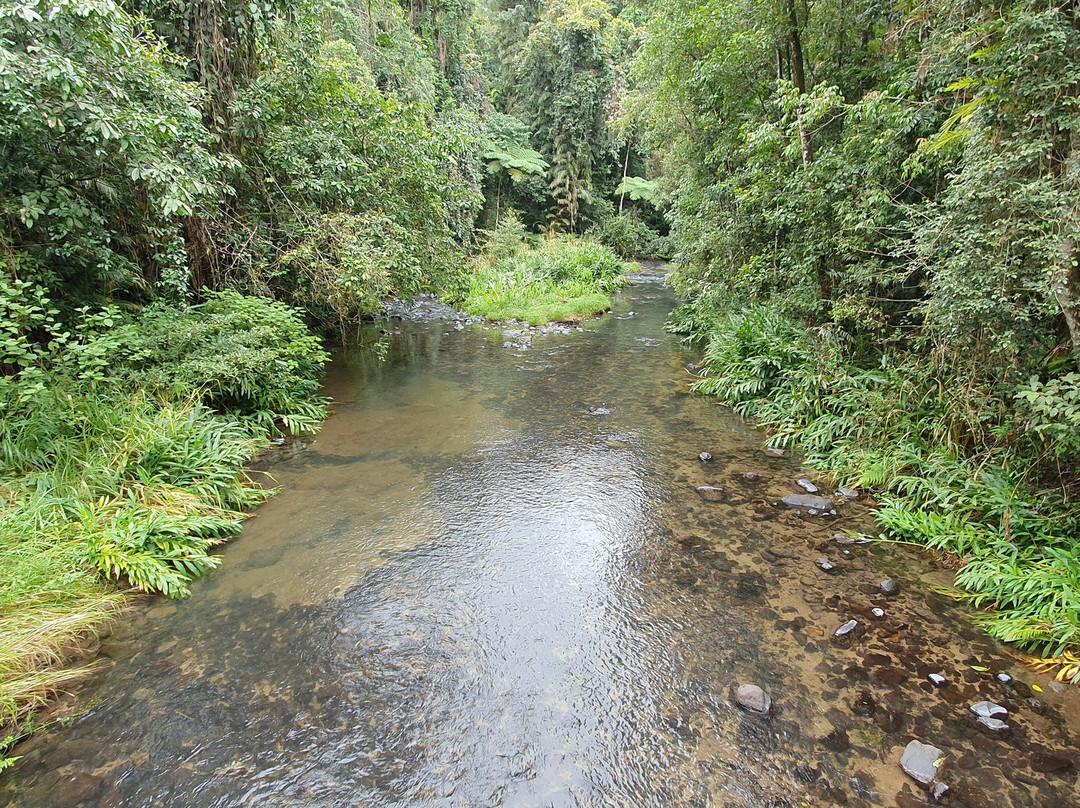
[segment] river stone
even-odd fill
[[[888,597],[894,597],[900,593],[900,587],[898,583],[892,579],[884,579],[879,585],[880,591]]]
[[[773,447],[768,447],[764,449],[764,453],[772,457],[785,457],[787,453],[784,449]]]
[[[1008,731],[1011,727],[1000,719],[983,716],[979,716],[978,722],[993,732],[999,733]]]
[[[103,786],[103,778],[86,772],[77,772],[73,775],[61,777],[58,783],[51,791],[54,804],[65,807],[74,806],[92,799],[99,794]]]
[[[940,802],[942,801],[945,795],[949,790],[949,786],[942,782],[939,781],[934,783],[931,789],[931,793],[935,801]]]
[[[748,711],[762,716],[768,715],[771,709],[771,697],[757,685],[740,685],[737,689],[735,698],[739,706]]]
[[[831,506],[829,501],[822,497],[809,494],[788,494],[782,498],[781,502],[791,508],[802,509],[811,509],[821,511],[828,510]]]
[[[1005,673],[999,673],[996,678],[999,682],[1003,684],[1008,684],[1012,682],[1012,678],[1009,674]]]
[[[850,741],[847,732],[843,729],[838,727],[834,729],[828,734],[821,739],[821,744],[830,750],[840,752],[847,751],[850,747]]]
[[[836,490],[836,493],[840,496],[847,499],[857,499],[860,495],[857,489],[843,487]]]
[[[708,451],[701,451],[698,457],[702,463],[706,463],[712,460],[713,456]]]
[[[946,679],[943,675],[936,673],[932,673],[928,675],[928,679],[937,686],[942,686],[946,683]]]
[[[929,786],[936,778],[944,751],[932,745],[923,743],[917,740],[912,740],[906,747],[902,755],[900,763],[902,770],[924,786]]]
[[[819,492],[819,488],[812,482],[809,479],[801,478],[796,481],[797,485],[809,494],[816,494]]]
[[[835,566],[825,557],[819,557],[815,562],[819,568],[825,572],[830,573],[835,570]]]
[[[696,489],[698,494],[703,500],[712,502],[724,500],[724,488],[713,486],[701,486]]]
[[[1008,710],[1004,707],[995,703],[988,701],[981,701],[970,706],[971,713],[972,712],[981,718],[991,718],[997,716],[1003,716],[1008,714]]]
[[[838,638],[844,638],[851,634],[859,625],[857,620],[853,619],[848,621],[834,632],[834,636]]]
[[[1069,770],[1075,765],[1075,759],[1063,752],[1046,750],[1034,752],[1030,760],[1030,766],[1034,771],[1044,773],[1054,773]]]
[[[873,616],[878,619],[883,619],[886,614],[884,610],[878,607],[876,607],[871,610]]]
[[[759,474],[755,472],[749,471],[744,474],[744,478],[748,481],[757,481],[759,478]]]

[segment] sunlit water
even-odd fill
[[[1076,699],[1050,690],[1048,678],[1011,667],[1000,649],[971,630],[966,616],[928,588],[947,574],[888,550],[835,543],[836,531],[870,529],[864,505],[844,503],[834,519],[804,516],[775,504],[805,473],[794,460],[764,454],[762,435],[718,406],[687,394],[689,354],[662,327],[675,298],[648,273],[616,298],[614,313],[569,334],[540,334],[522,351],[497,327],[399,323],[386,362],[359,348],[342,354],[328,375],[327,390],[338,402],[319,439],[290,445],[260,462],[283,489],[224,551],[223,567],[178,604],[158,601],[102,644],[111,665],[78,691],[79,717],[19,750],[24,761],[0,778],[0,800],[19,806],[706,806],[894,805],[922,791],[897,766],[902,748],[912,737],[937,744],[951,756],[943,776],[955,805],[1075,806],[1076,766],[1042,772],[1077,742]],[[966,707],[984,697],[1010,706],[1012,732],[1002,738],[981,732]],[[768,720],[745,714],[732,701],[734,684],[761,684],[775,700]],[[835,628],[854,616],[861,625],[852,643],[831,641]],[[902,596],[887,600],[876,587],[887,574],[902,581]],[[723,486],[724,501],[704,502],[694,490],[701,485]],[[950,683],[937,689],[925,677],[940,670]],[[827,575],[814,562],[824,554],[838,569]],[[1017,679],[1004,686],[993,675],[1007,668]]]

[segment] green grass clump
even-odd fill
[[[981,362],[941,352],[879,352],[868,366],[857,365],[833,327],[810,328],[765,305],[736,309],[702,297],[677,312],[670,329],[704,338],[707,374],[693,386],[697,391],[715,396],[739,413],[756,419],[775,445],[800,446],[808,462],[845,484],[876,490],[882,501],[875,515],[888,537],[954,553],[961,561],[954,596],[984,610],[978,619],[993,636],[1049,658],[1067,659],[1080,648],[1080,506],[1075,494],[1080,426],[1080,375],[1070,374],[1048,383],[1026,378],[1006,382],[976,375]],[[1060,669],[1080,681],[1080,669],[1066,666]]]
[[[0,282],[0,352],[0,625],[0,727],[15,738],[19,722],[74,673],[63,665],[125,600],[124,591],[140,590],[184,597],[192,580],[218,566],[213,548],[239,531],[249,511],[273,493],[250,480],[244,464],[277,433],[314,432],[325,415],[327,402],[318,395],[318,378],[326,355],[295,312],[279,304],[230,293],[215,294],[202,306],[152,306],[132,315],[113,309],[76,312],[69,327],[39,290],[23,282]]]
[[[450,297],[467,311],[490,320],[522,320],[534,325],[550,322],[578,322],[610,309],[610,293],[623,284],[628,266],[611,249],[587,240],[570,237],[545,239],[537,249],[521,244],[514,249],[494,251],[476,260],[461,287]]]

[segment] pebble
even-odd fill
[[[929,786],[936,778],[944,751],[934,746],[913,739],[907,745],[902,755],[900,763],[902,769],[914,779],[925,786]]]
[[[721,501],[724,497],[724,488],[713,486],[701,486],[696,489],[699,496],[706,501]]]
[[[834,636],[838,638],[842,638],[847,636],[853,632],[858,626],[858,620],[852,619],[848,621],[834,632]]]
[[[816,494],[819,492],[819,488],[812,482],[809,479],[801,478],[796,481],[796,484],[809,494]]]
[[[1004,684],[1008,684],[1012,681],[1012,677],[1008,674],[1004,673],[999,673],[996,678],[1000,683]]]
[[[819,568],[826,572],[831,572],[835,570],[835,566],[825,557],[819,557],[815,562]]]
[[[750,712],[760,715],[768,715],[771,709],[771,697],[757,685],[740,685],[737,689],[735,698],[739,706]]]
[[[837,489],[836,493],[840,496],[849,499],[857,499],[860,495],[856,489],[842,487],[842,488]]]
[[[1008,711],[1005,707],[989,701],[982,701],[972,705],[969,710],[980,717],[990,718],[1001,715],[1007,715]]]
[[[759,474],[753,471],[749,471],[744,474],[744,478],[748,481],[755,481],[759,479]]]
[[[881,619],[885,617],[885,611],[878,607],[876,607],[871,610],[871,612],[875,618]]]
[[[710,462],[714,457],[710,453],[706,451],[702,451],[698,456],[699,460],[704,463]]]
[[[884,579],[879,585],[880,591],[888,597],[892,597],[898,595],[900,592],[900,587],[898,583],[892,579]]]
[[[941,801],[949,790],[949,786],[942,782],[938,781],[933,784],[931,793],[935,801]]]
[[[784,449],[773,447],[768,447],[764,449],[765,454],[774,457],[785,457],[787,453]]]
[[[934,684],[938,686],[942,686],[947,683],[946,677],[941,674],[936,673],[932,673],[928,675],[928,679]]]

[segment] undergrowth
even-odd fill
[[[273,493],[250,480],[243,466],[274,434],[315,431],[325,415],[326,401],[317,395],[319,374],[326,356],[297,313],[279,304],[230,293],[215,294],[203,305],[187,307],[155,305],[130,315],[115,308],[76,312],[69,327],[38,286],[0,279],[0,441],[0,726],[10,729],[73,674],[61,667],[74,649],[115,611],[130,588],[177,597],[186,595],[192,579],[217,567],[214,547],[239,531],[248,511]]]
[[[469,312],[489,320],[522,320],[534,325],[550,322],[579,322],[610,308],[610,293],[622,285],[628,266],[611,249],[585,239],[562,237],[546,239],[536,248],[519,241],[508,245],[504,234],[500,233],[489,250],[474,261],[468,272],[447,297]]]
[[[954,596],[982,610],[978,620],[992,636],[1048,658],[1066,660],[1080,645],[1080,510],[1073,496],[1070,468],[1075,468],[1080,435],[1080,375],[1073,373],[1047,381],[1036,377],[1001,378],[979,373],[982,357],[961,357],[939,351],[912,353],[880,351],[859,365],[833,327],[810,328],[765,305],[733,310],[704,297],[681,308],[668,328],[703,340],[706,371],[693,389],[720,399],[741,415],[755,418],[775,445],[801,447],[807,463],[832,475],[841,483],[875,490],[881,503],[875,514],[887,537],[953,553],[960,561]],[[1080,682],[1080,669],[1064,665],[1059,672]]]

